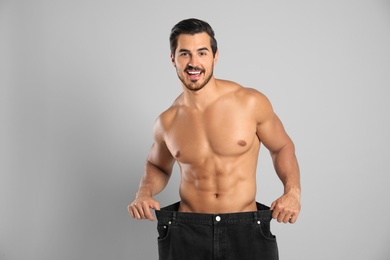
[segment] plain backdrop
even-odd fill
[[[390,0],[206,1],[130,1],[118,0],[36,1],[0,0],[0,260],[138,259],[157,259],[156,222],[132,220],[128,215],[127,206],[134,198],[152,140],[152,127],[159,114],[169,106],[182,89],[170,61],[168,37],[172,26],[182,19],[194,17],[208,21],[215,30],[220,52],[215,77],[234,81],[244,86],[258,89],[269,98],[295,144],[301,169],[302,187],[302,213],[295,225],[272,222],[272,231],[277,236],[281,260],[324,259],[390,260],[389,154],[390,140]],[[283,193],[283,188],[274,171],[268,151],[262,148],[258,167],[257,200],[268,205]],[[163,206],[178,201],[179,171],[176,165],[170,184],[157,198]]]

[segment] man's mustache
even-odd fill
[[[186,71],[190,71],[188,70],[193,71],[198,71],[202,72],[205,70],[203,69],[198,67],[188,66],[187,66],[185,70]]]

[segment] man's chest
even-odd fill
[[[165,140],[168,147],[173,156],[179,161],[185,163],[187,162],[202,161],[214,155],[221,156],[237,156],[249,150],[257,139],[256,130],[256,122],[248,115],[232,111],[219,112],[221,113],[211,113],[199,115],[195,114],[179,114],[171,126],[166,133]]]

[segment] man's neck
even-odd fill
[[[197,91],[192,91],[183,86],[184,102],[187,106],[192,107],[199,110],[203,110],[206,108],[217,99],[220,95],[218,89],[218,84],[216,79],[212,78],[203,88]]]

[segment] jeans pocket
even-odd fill
[[[170,230],[172,226],[168,224],[159,224],[157,228],[158,234],[158,240],[160,241],[166,239],[169,234],[169,230]]]
[[[271,233],[270,226],[270,222],[260,222],[260,224],[257,224],[257,229],[261,235],[262,236],[267,239],[274,240],[276,240],[276,237]]]

